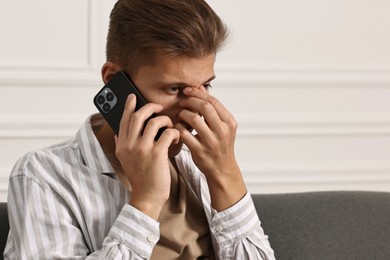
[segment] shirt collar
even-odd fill
[[[90,168],[98,172],[106,174],[109,173],[114,173],[114,170],[112,166],[104,153],[102,148],[95,135],[92,128],[91,121],[92,117],[97,116],[96,114],[89,116],[82,125],[76,135],[76,141],[80,147],[81,153],[86,165]]]

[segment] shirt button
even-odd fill
[[[221,232],[223,230],[222,226],[216,226],[215,231],[217,232]]]
[[[156,239],[153,235],[148,235],[147,237],[147,241],[151,243],[155,242],[155,238]]]

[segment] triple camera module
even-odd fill
[[[97,97],[97,102],[99,106],[103,112],[107,113],[115,106],[117,102],[117,98],[114,94],[110,88],[104,88],[99,94]]]

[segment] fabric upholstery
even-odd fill
[[[263,228],[269,239],[277,260],[347,260],[366,259],[370,260],[383,259],[390,259],[390,193],[381,192],[334,191],[332,192],[316,192],[284,194],[253,195],[254,200]]]
[[[0,259],[4,258],[3,257],[3,254],[7,238],[9,229],[8,215],[7,212],[7,204],[3,202],[4,203],[0,203]]]
[[[254,202],[264,230],[268,236],[277,260],[354,260],[358,259],[377,260],[390,259],[390,193],[382,192],[340,191],[324,192],[291,193],[281,194],[252,194]],[[4,250],[9,228],[6,203],[0,203],[0,247],[1,257]]]

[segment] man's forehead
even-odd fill
[[[214,71],[215,55],[211,55],[206,57],[200,58],[178,57],[164,58],[156,60],[152,65],[145,67],[143,71],[146,72],[153,73],[156,80],[158,80],[160,84],[171,85],[175,85],[198,86],[203,84],[214,79],[215,78]]]

